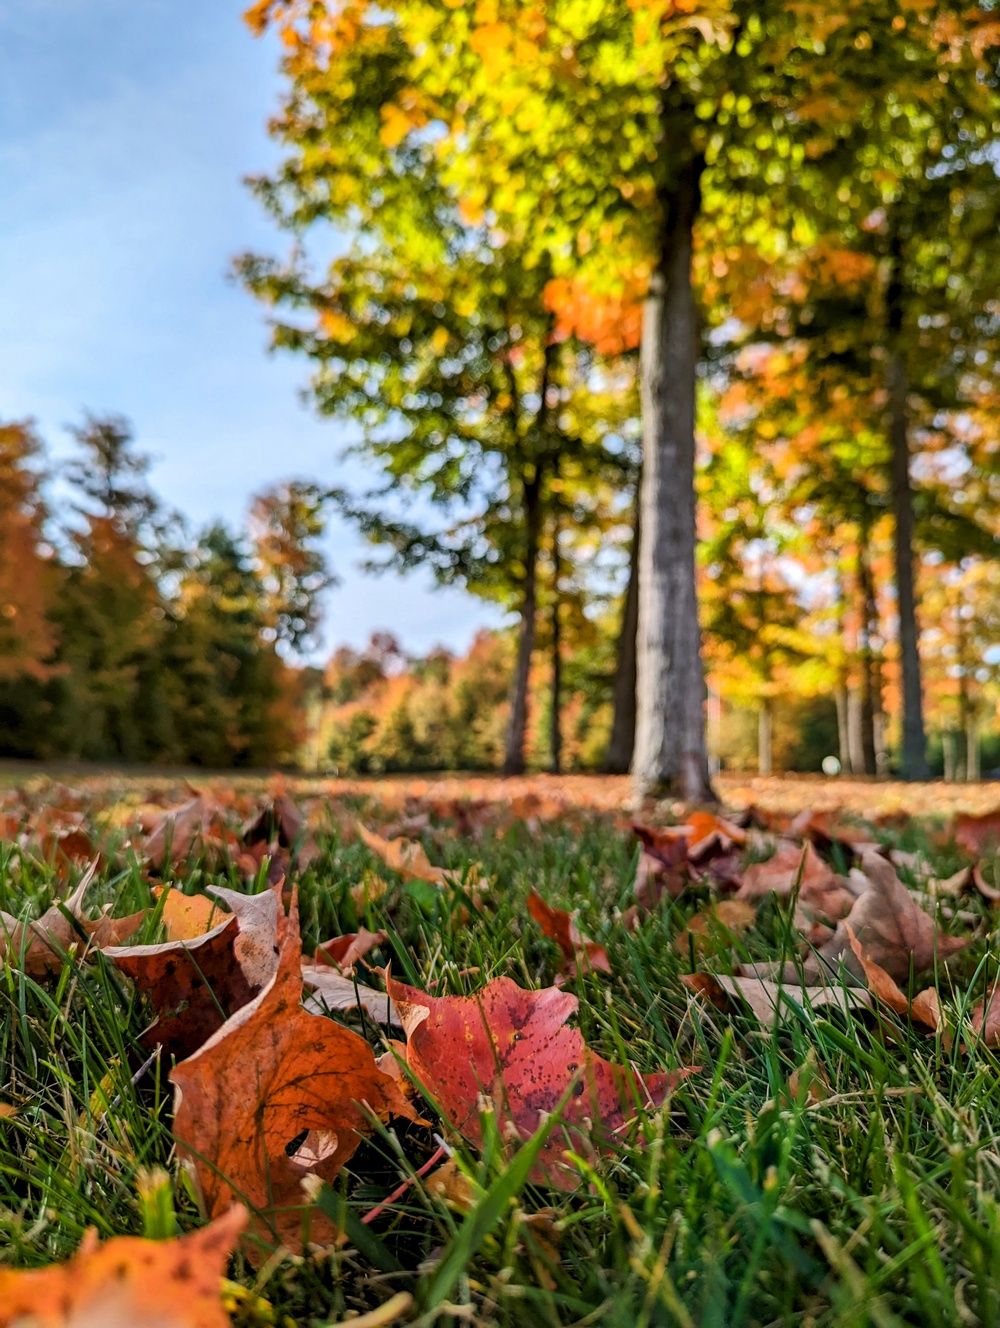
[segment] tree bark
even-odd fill
[[[978,723],[976,715],[971,713],[969,714],[966,725],[966,777],[969,782],[979,782],[981,775]]]
[[[635,796],[672,795],[691,801],[715,800],[709,777],[705,731],[705,691],[695,576],[694,434],[698,329],[691,280],[693,229],[700,207],[703,158],[694,155],[681,164],[670,191],[661,191],[662,226],[659,261],[644,306],[640,357],[643,434],[636,736],[632,772]]]
[[[536,633],[537,570],[541,521],[541,467],[535,466],[532,476],[523,478],[523,498],[526,534],[524,591],[522,604],[517,659],[513,684],[503,770],[505,776],[522,774],[525,769],[524,747],[527,723],[529,678]]]
[[[560,526],[558,511],[556,511],[553,524],[553,592],[551,622],[552,654],[550,733],[551,770],[556,775],[561,774],[562,739],[561,720],[562,670],[561,652],[560,587],[561,564],[559,545]]]
[[[763,698],[758,715],[758,773],[763,776],[769,776],[773,773],[772,762],[772,745],[773,719],[772,704],[770,698]]]
[[[901,776],[904,780],[927,779],[929,774],[922,706],[922,686],[915,598],[913,560],[913,502],[910,471],[907,407],[908,385],[902,345],[903,306],[903,254],[899,233],[893,232],[891,240],[890,271],[886,297],[888,343],[886,372],[888,395],[892,498],[895,521],[894,545],[903,705]]]
[[[865,774],[864,742],[863,737],[862,697],[857,687],[849,689],[847,698],[848,720],[848,732],[850,755],[850,772],[855,775]]]
[[[879,704],[876,694],[876,672],[873,654],[872,638],[877,622],[877,604],[870,565],[869,532],[868,523],[864,521],[860,533],[858,555],[858,579],[863,603],[862,626],[859,643],[860,648],[862,681],[861,692],[861,742],[864,773],[872,777],[878,773],[875,737],[875,717]]]
[[[613,687],[613,715],[612,728],[604,763],[606,773],[625,774],[631,766],[634,751],[636,719],[636,665],[639,595],[639,564],[641,533],[641,507],[637,497],[629,570],[621,627],[616,650],[616,670]]]
[[[955,781],[957,770],[957,749],[958,745],[956,732],[952,730],[944,730],[942,734],[943,761],[944,767],[944,779],[948,782]]]
[[[835,688],[834,696],[836,709],[838,740],[838,750],[841,769],[846,775],[851,769],[851,759],[848,700],[848,689],[845,683]]]

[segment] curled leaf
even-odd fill
[[[362,927],[359,932],[346,934],[321,943],[317,948],[314,955],[314,963],[321,966],[325,964],[335,967],[344,973],[349,973],[353,968],[354,963],[387,940],[388,934],[383,930],[371,932]]]
[[[862,867],[870,882],[869,888],[856,901],[849,915],[819,952],[823,959],[832,962],[849,952],[853,955],[848,928],[857,938],[866,956],[894,979],[905,980],[912,969],[919,972],[932,968],[936,960],[942,963],[969,944],[969,940],[950,936],[940,931],[932,918],[918,907],[911,894],[899,880],[891,864],[878,854],[864,853]],[[863,968],[855,956],[847,965],[860,975]]]
[[[214,886],[211,893],[233,911],[209,931],[195,937],[157,944],[107,948],[104,953],[150,998],[157,1018],[142,1038],[148,1046],[162,1045],[167,1053],[182,1059],[192,1054],[225,1020],[253,999],[277,969],[279,942],[279,887],[251,896]]]
[[[194,1175],[207,1212],[213,1216],[225,1210],[238,1192],[257,1210],[252,1230],[270,1244],[280,1241],[299,1249],[302,1245],[306,1198],[302,1183],[311,1176],[330,1183],[371,1129],[371,1115],[385,1120],[392,1111],[411,1113],[392,1078],[379,1070],[368,1042],[337,1023],[302,1010],[301,944],[294,896],[276,970],[258,996],[228,1019],[198,1051],[175,1067],[170,1076],[176,1088],[174,1130],[180,1154]],[[336,1234],[327,1217],[314,1212],[307,1240],[328,1241]]]
[[[405,878],[421,880],[439,886],[447,885],[456,879],[456,873],[432,865],[419,841],[400,838],[388,840],[369,830],[360,821],[357,825],[358,834],[369,849],[379,857],[389,867]]]
[[[553,907],[543,900],[536,890],[532,888],[527,901],[528,912],[538,924],[545,935],[556,942],[562,952],[564,962],[562,971],[569,977],[574,977],[578,972],[599,971],[611,973],[611,966],[605,949],[579,931],[572,915],[567,911]]]
[[[81,942],[81,931],[86,938],[85,945],[97,949],[113,946],[136,931],[147,915],[146,910],[121,918],[113,918],[106,913],[93,922],[83,917],[83,899],[97,868],[96,861],[85,874],[72,894],[65,900],[52,905],[38,920],[22,923],[6,913],[0,913],[0,958],[7,954],[13,962],[19,962],[23,950],[24,971],[30,976],[37,977],[60,972],[68,954]]]

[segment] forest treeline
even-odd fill
[[[281,658],[279,646],[302,647],[317,628],[318,594],[328,581],[316,542],[322,532],[321,504],[310,485],[280,484],[253,500],[246,531],[231,531],[219,523],[193,537],[180,516],[165,510],[146,482],[150,459],[136,449],[130,424],[118,416],[89,417],[73,431],[77,456],[58,469],[62,497],[56,509],[45,498],[50,472],[41,440],[29,422],[0,424],[0,755],[41,759],[189,763],[218,767],[263,765],[295,759],[302,740],[302,674]]]
[[[244,533],[166,534],[131,461],[120,486],[69,476],[79,500],[53,543],[35,490],[30,429],[12,425],[8,510],[6,569],[32,557],[38,600],[20,607],[29,578],[14,571],[6,620],[4,743],[66,754],[249,763],[286,757],[348,769],[581,766],[633,772],[637,789],[710,799],[712,762],[812,768],[827,754],[854,772],[976,776],[991,757],[1000,677],[1000,296],[1000,10],[948,0],[474,0],[257,0],[246,16],[253,30],[280,35],[285,96],[270,126],[282,160],[250,186],[294,239],[287,258],[243,254],[236,272],[270,312],[275,349],[303,359],[316,411],[346,424],[372,485],[348,492],[332,474],[262,496]],[[324,571],[316,540],[333,511],[370,541],[373,567],[422,568],[508,611],[517,628],[477,640],[467,657],[405,660],[388,637],[335,657],[325,672],[291,666],[314,626]],[[85,449],[109,422],[90,421],[79,437]]]

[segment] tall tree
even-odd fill
[[[0,680],[24,676],[40,679],[50,676],[56,640],[55,628],[49,616],[57,583],[57,570],[54,551],[45,539],[44,524],[47,514],[41,490],[43,476],[38,467],[42,447],[31,422],[14,422],[0,425]]]
[[[262,595],[262,604],[267,638],[284,644],[298,653],[315,643],[321,615],[321,594],[335,582],[328,569],[321,544],[325,529],[325,496],[319,486],[311,482],[285,481],[256,496],[252,502],[249,528]]]
[[[258,182],[259,192],[285,223],[300,230],[319,220],[349,227],[356,242],[317,280],[300,260],[285,266],[248,256],[239,265],[249,287],[269,302],[312,311],[312,326],[281,320],[275,326],[276,344],[302,351],[316,362],[313,389],[320,411],[352,419],[362,436],[351,449],[374,464],[383,482],[367,494],[339,494],[340,506],[388,556],[380,565],[428,565],[441,582],[457,582],[516,611],[520,622],[504,763],[507,774],[524,769],[530,666],[535,643],[541,545],[556,466],[591,456],[596,467],[619,465],[605,447],[594,354],[558,334],[545,297],[548,269],[497,231],[490,219],[447,186],[432,135],[427,135],[428,103],[407,88],[413,56],[390,12],[292,6],[255,6],[251,21],[263,25],[275,11],[288,34],[290,91],[276,130],[289,154],[275,178]]]

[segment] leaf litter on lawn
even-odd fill
[[[531,1302],[554,1309],[566,1297],[566,1318],[597,1308],[612,1282],[602,1282],[600,1249],[581,1243],[582,1231],[617,1222],[615,1202],[631,1206],[660,1241],[669,1237],[664,1222],[683,1200],[674,1190],[683,1177],[698,1198],[689,1220],[697,1231],[719,1211],[719,1231],[738,1228],[750,1210],[767,1213],[770,1194],[784,1195],[775,1216],[755,1221],[775,1259],[785,1260],[796,1304],[803,1313],[825,1284],[817,1274],[811,1282],[801,1270],[809,1265],[794,1254],[783,1222],[797,1220],[795,1189],[815,1184],[793,1148],[772,1154],[786,1161],[768,1162],[766,1132],[786,1128],[764,1112],[755,1132],[747,1134],[744,1101],[766,1101],[781,1094],[761,1078],[770,1059],[794,1055],[778,1074],[766,1069],[774,1084],[803,1083],[796,1068],[809,1063],[810,1046],[803,1041],[811,1027],[822,1062],[822,1089],[812,1071],[803,1092],[793,1089],[785,1107],[794,1119],[803,1094],[820,1134],[828,1117],[840,1130],[854,1128],[844,1114],[848,1098],[861,1122],[877,1101],[895,1102],[893,1095],[920,1091],[905,1081],[905,1073],[922,1074],[920,1056],[935,1056],[934,1020],[942,1020],[953,994],[946,988],[911,986],[910,977],[922,967],[940,983],[947,961],[955,966],[957,992],[975,964],[961,953],[979,934],[959,918],[942,927],[943,910],[924,911],[880,852],[870,859],[873,832],[860,827],[850,840],[836,817],[809,827],[793,845],[800,865],[815,856],[822,866],[811,868],[818,898],[839,900],[822,915],[837,928],[817,947],[810,947],[801,903],[807,873],[797,867],[794,877],[778,860],[769,872],[753,872],[756,856],[782,849],[778,840],[765,841],[731,817],[716,818],[717,825],[690,815],[680,818],[679,833],[663,834],[661,851],[675,877],[674,887],[654,891],[627,926],[624,875],[628,841],[604,826],[573,823],[572,833],[557,819],[538,823],[544,853],[520,845],[518,858],[476,822],[476,851],[456,873],[429,864],[435,886],[434,902],[418,910],[398,884],[360,890],[364,865],[347,836],[335,850],[343,867],[323,879],[288,857],[293,879],[258,896],[235,891],[236,901],[208,888],[220,882],[211,875],[216,829],[210,825],[205,858],[195,836],[184,859],[207,864],[197,881],[204,893],[183,896],[175,887],[153,905],[150,887],[134,869],[123,894],[140,917],[164,928],[168,938],[159,946],[112,946],[109,953],[157,950],[198,977],[198,954],[220,935],[224,938],[218,973],[203,984],[207,994],[224,993],[226,980],[241,986],[214,1015],[217,1022],[211,1033],[197,1033],[172,1072],[180,1092],[173,1130],[207,1212],[220,1212],[234,1195],[251,1204],[254,1241],[272,1248],[278,1239],[298,1250],[304,1235],[321,1247],[330,1244],[361,1269],[396,1259],[416,1241],[421,1253],[404,1256],[418,1301],[423,1278],[457,1249],[467,1249],[466,1262],[480,1270],[473,1279],[501,1308],[506,1303],[499,1284],[488,1281],[501,1268],[499,1248],[507,1248],[519,1291],[550,1298]],[[761,1022],[773,1026],[776,1014],[795,1005],[806,1017],[791,1020],[764,1056],[755,1054],[752,1031],[745,1049],[729,1038],[720,1020],[718,1039],[707,1023],[692,1028],[684,1019],[682,993],[689,986],[734,1014],[749,999]],[[543,1186],[545,1201],[554,1203],[543,1244],[512,1233],[531,1229],[516,1213],[536,1202],[516,1188],[504,1207],[490,1206],[490,1197],[540,1123],[568,1092],[567,1103],[529,1170],[532,1183]],[[573,990],[543,987],[543,972],[532,971],[523,937],[529,888],[545,901],[564,962],[573,965],[587,953],[604,955],[599,981],[582,965],[565,975]],[[321,987],[304,997],[304,988],[310,986],[310,969],[351,988],[350,1005],[327,1004],[333,1013],[379,998],[382,1027],[398,1018],[408,1042],[378,1056],[388,1045],[373,1026],[361,1038],[334,1020],[308,1012]],[[462,1152],[461,1166],[477,1176],[474,1184],[462,1187],[462,1227],[446,1216],[454,1183],[423,1184],[416,1172],[431,1151],[426,1128],[410,1119],[418,1112],[431,1118],[437,1108],[442,1111],[444,1137]],[[240,815],[242,827],[258,826],[254,843],[287,849],[293,834],[278,827],[276,796],[260,811],[220,798],[228,834]],[[502,883],[490,911],[462,914],[461,893],[451,888],[454,879],[482,873]],[[875,1011],[882,1009],[922,1030],[923,1042],[865,1040],[865,1023],[852,1024],[849,1010],[866,1019],[874,1037]],[[973,1029],[979,1017],[983,1036],[967,1041],[988,1051],[996,1035],[991,984],[977,979],[976,1000],[968,999]],[[79,970],[78,1001],[105,970],[95,961],[98,947],[75,930],[71,957]],[[642,1245],[631,1244],[634,1271],[615,1283],[617,1297],[637,1311],[650,1284],[634,1270],[646,1267]],[[367,982],[383,983],[376,969],[359,981],[367,955],[380,943],[388,946],[401,979],[389,978],[383,993]],[[297,888],[302,895],[313,963],[302,964],[297,924],[285,916],[281,895],[287,901]],[[684,1298],[705,1284],[695,1265],[689,1283],[675,1235],[667,1248],[672,1282]],[[152,1082],[128,1079],[139,1058],[113,1072],[119,1098],[128,1105],[155,1091]],[[795,982],[775,982],[763,968],[776,953],[785,958],[802,930]],[[579,932],[573,905],[581,901],[585,888],[589,919],[599,910],[601,948]],[[51,947],[51,966],[37,969],[33,980],[54,989],[65,966],[58,947]],[[25,1096],[19,1090],[13,1114],[0,1118],[0,1150],[9,1131],[23,1128]],[[724,1154],[724,1145],[701,1134],[710,1122],[743,1141],[740,1153]],[[429,1094],[426,1104],[410,1102],[403,1094],[399,1060],[404,1074],[422,1081]],[[707,1147],[723,1189],[709,1189],[695,1163]],[[873,1098],[869,1079],[872,1057],[881,1057],[888,1086]],[[825,1208],[819,1190],[812,1189],[810,1205],[832,1229],[838,1222],[836,1205]],[[250,983],[237,942],[242,936],[262,962]],[[20,932],[20,950],[7,949],[7,971],[16,978],[19,957],[38,933]],[[330,1214],[315,1208],[316,1187],[326,1182],[338,1196]],[[692,974],[684,971],[693,947],[697,959],[727,972]],[[266,925],[244,925],[240,909],[270,910]],[[356,1283],[354,1308],[373,1308],[363,1275]],[[113,1132],[99,1147],[114,1157],[114,1112],[105,1111],[103,1129]],[[306,817],[288,821],[298,839],[317,833]],[[309,1275],[305,1266],[289,1265],[288,1296],[294,1300],[296,1279]],[[151,1126],[137,1113],[129,1129],[136,1143]],[[770,1304],[771,1291],[752,1273],[753,1294]],[[822,980],[802,988],[801,975],[815,962]],[[358,1235],[357,1214],[370,1214],[370,1242]],[[969,906],[985,919],[990,901],[975,896]],[[754,898],[730,899],[751,876]],[[338,1066],[342,1092],[330,1089],[330,1064]],[[712,954],[700,956],[694,939],[710,937]],[[796,1248],[811,1240],[807,1221],[795,1236]],[[623,1239],[637,1242],[630,1221],[621,1216]],[[867,1149],[878,1148],[878,1132],[859,1135]],[[650,1206],[646,1194],[663,1194],[666,1211]],[[583,1227],[568,1221],[576,1210],[589,1215]],[[397,1174],[377,1181],[390,1157]],[[330,1301],[329,1317],[342,1318],[342,1304]],[[154,999],[151,982],[135,1016]],[[875,1226],[857,1239],[864,1248],[874,1238]],[[159,1119],[170,1122],[168,1101],[158,1106]],[[547,844],[559,844],[558,858],[546,859]],[[852,873],[842,875],[844,861],[861,862]],[[109,986],[105,1000],[113,1005],[122,998]],[[726,1259],[743,1258],[737,1239]],[[863,1176],[855,1175],[850,1183],[865,1193]],[[931,879],[955,877],[954,865]],[[840,1278],[823,1259],[824,1277]],[[470,1286],[471,1303],[487,1294]],[[607,1184],[612,1183],[620,1197],[611,1203]],[[350,816],[341,809],[335,820],[345,826]],[[115,862],[113,846],[101,875]],[[831,1151],[824,1167],[840,1165]],[[905,1204],[893,1220],[907,1221]],[[426,825],[433,826],[439,812],[431,810]],[[184,1013],[168,1003],[161,1013]],[[95,878],[92,888],[103,892],[107,886]],[[491,1233],[502,1242],[494,1256]],[[684,1078],[696,1064],[703,1073]],[[883,1128],[892,1130],[891,1108]],[[787,824],[783,831],[786,844],[792,832]],[[332,1032],[314,1035],[316,1025]],[[759,888],[770,876],[775,886]],[[768,1178],[777,1165],[777,1182]],[[445,831],[436,827],[435,843]]]

